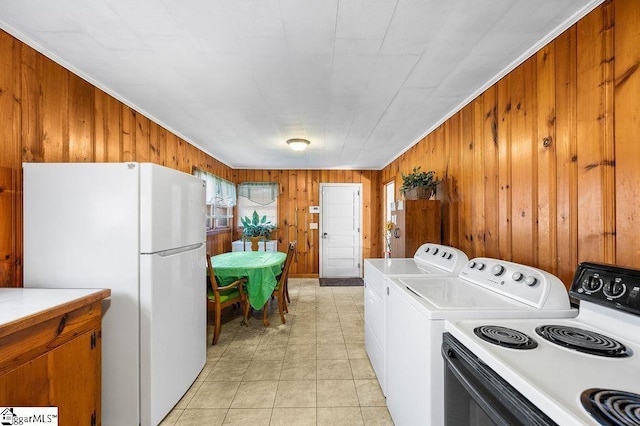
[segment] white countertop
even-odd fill
[[[56,307],[104,291],[100,289],[47,289],[25,288],[0,288],[0,326],[5,325]]]

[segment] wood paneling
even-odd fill
[[[208,254],[215,255],[231,251],[232,243],[233,242],[231,229],[227,231],[219,232],[211,232],[207,234],[207,245],[206,249]]]
[[[640,130],[640,32],[637,22],[640,18],[640,2],[606,1],[486,91],[383,170],[382,178],[400,180],[400,173],[407,173],[416,165],[444,171],[444,193],[437,196],[443,200],[443,242],[463,249],[471,258],[484,254],[533,265],[556,274],[568,285],[579,262],[586,261],[613,263],[640,268],[639,215],[640,150],[637,140]],[[446,155],[409,157],[408,152],[429,153],[435,146]]]
[[[614,245],[615,211],[613,198],[615,193],[613,146],[613,93],[612,89],[613,51],[613,2],[607,2],[580,21],[577,25],[577,88],[578,92],[577,119],[578,154],[577,158],[578,174],[578,259],[597,259],[610,263],[615,261]]]
[[[556,273],[564,283],[569,283],[573,276],[573,271],[577,264],[577,200],[578,196],[577,183],[577,127],[576,123],[577,93],[577,53],[576,46],[577,34],[575,26],[558,37],[554,44],[556,56],[555,61],[555,138],[552,142],[555,147],[556,167],[555,185],[557,200],[555,214],[552,209],[548,214],[556,216],[556,258],[555,263]]]
[[[640,240],[639,236],[640,222],[640,144],[638,140],[640,136],[640,25],[640,7],[637,1],[617,1],[615,5],[615,36],[614,93],[615,129],[615,220],[616,262],[622,265],[637,266],[640,262]]]

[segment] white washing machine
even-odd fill
[[[365,347],[383,392],[386,394],[385,353],[385,309],[384,305],[386,297],[385,292],[385,281],[391,277],[408,277],[457,275],[460,270],[468,261],[466,254],[457,248],[431,243],[426,243],[419,247],[413,258],[369,259],[365,259],[364,268],[365,296]]]
[[[580,300],[579,316],[568,319],[535,319],[463,320],[447,322],[442,352],[447,367],[445,377],[446,425],[470,424],[470,418],[484,425],[504,424],[573,425],[640,425],[640,271],[608,265],[581,263],[575,275],[569,294]]]
[[[475,258],[465,264],[458,276],[393,278],[387,281],[386,312],[386,387],[387,406],[396,426],[417,425],[439,426],[444,424],[444,363],[440,353],[445,320],[453,321],[468,318],[560,318],[575,317],[578,311],[571,308],[567,292],[563,284],[557,277],[536,268],[490,258]]]

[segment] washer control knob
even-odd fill
[[[449,254],[448,252],[447,259],[451,259],[453,256],[450,252]]]
[[[529,276],[525,278],[524,283],[528,286],[534,286],[538,281],[536,277],[533,276]]]
[[[433,255],[435,256],[439,251],[439,250],[438,248],[434,248],[432,254]]]
[[[441,256],[442,258],[446,258],[447,257],[447,253],[446,252],[442,252]]]
[[[484,270],[485,268],[485,264],[483,263],[478,263],[478,266],[477,266],[479,270]]]
[[[474,268],[475,268],[477,264],[476,263],[476,262],[472,260],[472,262],[471,260],[468,264],[469,267],[473,269]]]
[[[496,276],[499,276],[503,274],[505,270],[504,266],[500,265],[502,264],[497,264],[492,268],[491,272]]]
[[[520,272],[514,272],[512,275],[512,279],[517,282],[521,281],[524,277],[524,275]]]

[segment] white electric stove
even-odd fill
[[[397,277],[440,276],[458,274],[460,270],[468,260],[466,254],[457,248],[433,243],[426,243],[419,247],[413,258],[369,259],[365,259],[364,266],[365,298],[365,347],[383,392],[386,394],[385,351],[385,280],[391,277]]]
[[[578,268],[570,290],[571,296],[580,300],[579,316],[570,319],[469,320],[453,321],[445,325],[448,334],[442,347],[442,354],[448,366],[446,374],[447,425],[470,424],[469,419],[482,419],[482,424],[595,425],[640,425],[640,271],[584,262]]]
[[[387,406],[396,425],[425,425],[436,426],[444,424],[444,363],[440,353],[445,320],[453,321],[468,318],[545,318],[576,317],[577,311],[571,309],[566,289],[558,278],[541,270],[523,265],[489,258],[476,258],[466,263],[457,276],[391,278],[387,282],[388,294],[386,298],[386,342]]]

